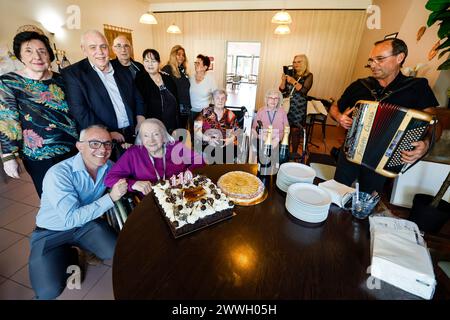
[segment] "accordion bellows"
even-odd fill
[[[406,150],[408,151],[413,149],[411,143],[423,139],[429,126],[434,122],[432,115],[421,111],[400,107],[395,105],[382,102],[360,100],[356,103],[353,115],[353,123],[347,134],[344,146],[344,151],[348,160],[355,163],[363,165],[384,176],[393,178],[400,174],[405,170],[407,165],[401,161],[401,151]]]

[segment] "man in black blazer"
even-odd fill
[[[79,131],[94,124],[103,124],[110,130],[112,139],[120,143],[127,142],[134,143],[135,128],[144,120],[144,103],[136,87],[131,73],[117,61],[109,61],[109,48],[106,38],[98,31],[92,30],[87,32],[82,36],[81,47],[86,58],[66,68],[62,72],[66,85],[66,93],[71,113],[77,122]]]
[[[132,59],[131,56],[133,49],[129,40],[123,35],[119,35],[113,40],[113,44],[112,49],[117,58],[111,61],[118,61],[131,72],[134,80],[137,74],[141,72],[145,71],[144,66],[140,63]]]

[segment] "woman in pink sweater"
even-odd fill
[[[109,187],[113,186],[118,180],[125,178],[128,183],[128,191],[133,192],[138,191],[146,196],[152,190],[151,185],[159,180],[168,180],[172,175],[176,175],[182,172],[204,166],[204,161],[202,155],[196,153],[180,142],[175,142],[173,138],[169,135],[163,123],[159,119],[152,118],[144,120],[140,126],[138,138],[135,145],[129,148],[119,159],[106,176],[105,181],[105,185]]]

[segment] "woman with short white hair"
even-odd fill
[[[140,127],[136,144],[128,149],[119,159],[109,172],[105,179],[105,184],[109,187],[113,186],[117,181],[123,178],[127,180],[129,193],[137,191],[144,195],[150,194],[152,184],[160,180],[168,180],[171,176],[176,175],[189,169],[190,170],[203,166],[204,162],[202,156],[189,149],[180,142],[175,142],[168,132],[163,123],[159,119],[151,118],[142,122]]]
[[[278,145],[279,141],[283,140],[285,126],[289,126],[287,114],[283,107],[281,107],[282,103],[282,95],[280,91],[275,89],[272,89],[266,92],[264,102],[265,100],[265,105],[257,111],[257,113],[252,125],[252,129],[256,129],[259,120],[262,124],[262,128],[265,132],[269,127],[271,125],[273,129],[272,140],[272,145]]]

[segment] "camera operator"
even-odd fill
[[[309,70],[308,58],[303,54],[299,54],[294,57],[293,62],[293,69],[291,70],[283,66],[283,73],[279,89],[283,94],[285,96],[290,96],[290,105],[288,115],[289,124],[291,128],[290,143],[292,147],[292,158],[296,159],[300,157],[298,150],[302,133],[302,129],[305,125],[306,120],[307,98],[307,94],[313,83],[313,75]]]

